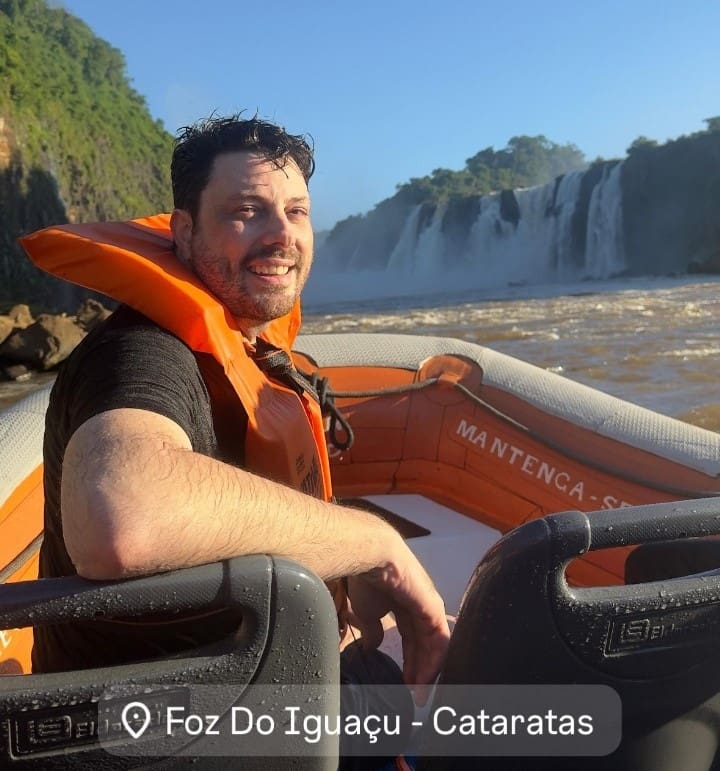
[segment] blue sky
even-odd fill
[[[720,4],[715,0],[534,1],[425,0],[326,0],[247,2],[240,0],[65,0],[56,3],[82,19],[99,35],[124,53],[133,87],[145,96],[152,116],[161,119],[170,132],[214,111],[223,114],[246,109],[281,123],[293,133],[311,133],[316,143],[317,172],[311,183],[315,228],[324,229],[350,214],[364,212],[395,192],[395,185],[439,167],[460,169],[468,157],[486,147],[503,148],[514,134],[543,134],[557,143],[574,142],[589,159],[619,157],[639,134],[662,141],[705,128],[704,118],[720,115]]]

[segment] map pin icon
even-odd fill
[[[135,701],[127,704],[123,709],[121,715],[121,721],[124,727],[133,739],[138,739],[147,729],[151,721],[151,713],[147,706],[139,701]]]

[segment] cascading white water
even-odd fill
[[[347,287],[348,274],[355,276],[350,293],[355,297],[364,285],[373,296],[451,289],[492,289],[518,284],[532,284],[574,281],[585,278],[607,278],[626,269],[623,245],[621,162],[585,172],[573,172],[547,185],[443,203],[431,211],[422,203],[411,208],[404,220],[367,218],[367,226],[349,232],[344,241],[337,239],[320,250],[318,265],[345,265],[344,269],[311,278],[310,290],[337,285]]]
[[[445,247],[442,229],[442,224],[447,208],[445,204],[441,204],[436,209],[429,227],[421,232],[417,241],[414,255],[415,259],[414,266],[416,272],[424,276],[435,274],[443,270],[443,259]]]
[[[418,205],[413,208],[404,225],[399,239],[388,259],[387,268],[389,272],[400,272],[405,275],[432,274],[443,270],[442,258],[444,251],[443,235],[441,230],[443,217],[445,212],[445,206],[441,205],[436,208],[429,226],[419,231],[420,218],[423,209],[423,205]]]
[[[555,216],[555,233],[554,238],[557,276],[562,280],[574,280],[577,276],[578,270],[573,261],[572,234],[572,224],[584,172],[573,172],[564,176],[558,185],[554,208]]]
[[[481,212],[472,227],[466,250],[466,256],[473,266],[473,273],[480,280],[483,287],[500,286],[510,283],[542,280],[547,270],[549,245],[548,224],[543,216],[548,204],[548,196],[552,194],[552,185],[515,191],[515,196],[519,211],[518,225],[501,217],[501,198],[499,194],[482,197]]]
[[[585,259],[586,274],[592,278],[605,278],[623,271],[626,267],[623,244],[622,213],[621,163],[611,169],[605,168],[600,183],[593,189],[588,214]]]
[[[417,241],[417,234],[420,215],[422,209],[422,205],[418,205],[413,208],[404,225],[399,239],[388,259],[387,268],[389,271],[396,272],[411,273],[414,265],[414,253]]]

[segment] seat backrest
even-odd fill
[[[235,635],[172,658],[115,667],[42,675],[15,675],[0,677],[0,767],[12,769],[74,769],[164,767],[192,767],[196,757],[203,757],[203,767],[227,767],[228,761],[217,755],[242,757],[242,768],[268,768],[268,756],[278,756],[278,768],[337,768],[338,737],[326,734],[313,746],[280,727],[287,722],[288,708],[296,709],[297,722],[305,712],[337,714],[339,707],[339,665],[337,619],[330,595],[322,581],[303,567],[287,560],[258,555],[123,582],[90,582],[77,577],[13,583],[0,586],[0,629],[84,619],[169,614],[224,608],[240,610],[243,622]],[[149,729],[136,741],[123,723],[123,711],[135,701],[147,707]],[[175,707],[172,717],[180,720],[192,714],[218,716],[215,726],[194,735],[199,723],[173,723],[174,735],[167,736],[167,707]],[[145,725],[146,708],[131,706],[124,717],[135,731]],[[267,713],[278,727],[267,736],[261,735],[249,721]]]
[[[631,769],[635,771],[706,771],[714,766],[720,728],[720,565],[704,573],[624,586],[579,588],[568,586],[564,571],[571,560],[590,551],[642,543],[700,538],[720,534],[720,499],[713,498],[586,513],[571,511],[528,522],[499,541],[478,565],[465,595],[434,704],[441,705],[453,686],[487,684],[598,684],[612,687],[620,697],[622,706],[622,739],[617,751],[604,757],[488,758],[492,769]],[[476,768],[481,762],[473,758],[425,757],[419,768]]]

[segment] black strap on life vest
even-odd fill
[[[334,394],[330,388],[328,378],[318,376],[317,372],[305,373],[295,367],[289,356],[284,350],[277,348],[259,338],[256,343],[256,352],[253,358],[258,367],[269,377],[290,388],[300,395],[307,393],[319,403],[323,416],[329,416],[329,435],[334,446],[343,451],[348,450],[354,442],[354,433],[349,423],[336,406]],[[341,428],[345,438],[338,433]]]

